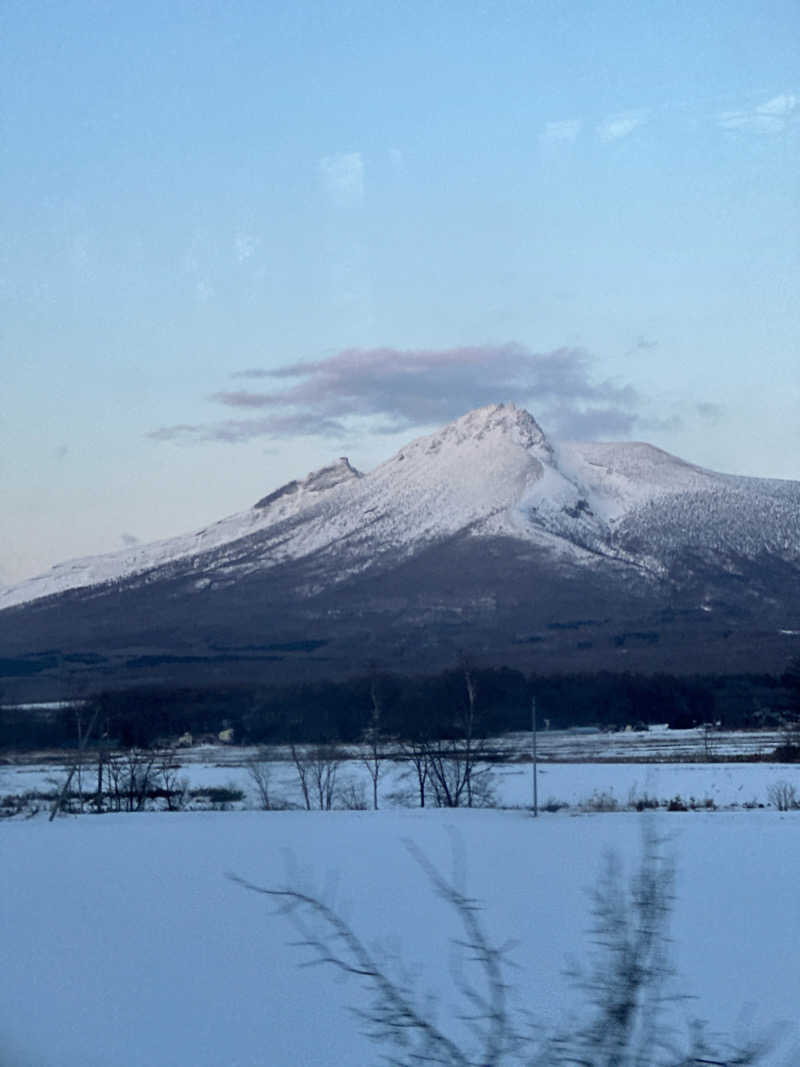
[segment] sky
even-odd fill
[[[368,471],[409,440],[481,405],[510,400],[528,409],[553,439],[645,440],[705,467],[732,473],[800,479],[800,8],[795,0],[557,2],[553,0],[350,0],[112,2],[5,0],[0,10],[0,583],[14,582],[66,559],[182,533],[248,507],[271,489],[343,455]]]

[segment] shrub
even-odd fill
[[[595,812],[610,812],[617,811],[619,807],[618,802],[612,791],[595,791],[590,798],[583,803],[584,810]]]
[[[336,799],[336,807],[345,810],[368,810],[370,806],[367,801],[366,791],[362,783],[348,782],[339,788]]]
[[[785,780],[780,780],[771,784],[768,788],[767,792],[768,802],[779,811],[783,812],[800,808],[800,803],[795,786]]]
[[[638,794],[634,788],[630,790],[628,802],[630,807],[639,812],[656,809],[660,808],[660,801],[655,797],[651,796],[647,793]]]
[[[229,810],[234,803],[241,803],[245,798],[244,791],[230,783],[224,786],[194,788],[189,792],[193,801],[199,801],[204,807],[203,802],[215,810]]]

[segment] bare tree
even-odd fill
[[[685,1041],[677,1035],[674,1019],[665,1018],[664,1006],[679,999],[671,991],[673,971],[668,958],[668,923],[673,903],[673,867],[653,829],[646,827],[640,864],[626,889],[617,859],[609,858],[594,897],[592,937],[595,951],[589,975],[580,978],[580,987],[589,997],[567,1032],[546,1037],[531,1023],[530,1014],[514,1006],[514,991],[508,982],[508,946],[494,944],[487,934],[479,905],[452,880],[448,880],[412,843],[406,846],[427,875],[435,892],[457,914],[464,936],[454,944],[461,957],[456,979],[462,1007],[460,1017],[469,1024],[470,1040],[452,1038],[437,1022],[430,1007],[403,978],[395,978],[341,915],[321,898],[292,886],[263,887],[231,875],[238,884],[273,900],[298,933],[296,944],[307,954],[302,963],[328,966],[359,977],[367,994],[367,1006],[355,1009],[367,1036],[378,1045],[385,1061],[398,1067],[419,1063],[464,1067],[503,1067],[514,1064],[530,1067],[688,1067],[702,1064],[720,1067],[748,1067],[762,1062],[772,1043],[763,1038],[730,1050],[709,1044],[700,1023],[691,1024]]]
[[[336,793],[336,786],[339,768],[344,759],[344,754],[333,744],[327,743],[314,746],[308,754],[311,779],[320,810],[330,810],[333,806]]]
[[[422,739],[411,739],[402,743],[400,747],[401,758],[412,766],[416,775],[420,807],[424,808],[426,801],[426,787],[429,777],[428,741]]]
[[[372,708],[370,723],[364,735],[364,744],[367,752],[361,760],[369,774],[372,784],[373,810],[378,810],[378,788],[386,757],[383,748],[382,725],[382,710],[377,691],[377,680],[373,677],[370,689]]]
[[[277,901],[279,914],[288,917],[300,937],[296,944],[308,952],[306,963],[327,965],[361,978],[369,997],[368,1007],[355,1009],[369,1037],[386,1051],[386,1062],[400,1067],[415,1062],[463,1067],[498,1064],[513,1042],[506,1004],[507,987],[503,975],[504,948],[491,944],[480,919],[479,905],[446,879],[413,844],[407,842],[408,849],[430,878],[435,890],[458,912],[470,954],[478,966],[486,990],[468,981],[460,986],[470,1004],[469,1018],[478,1032],[481,1055],[476,1059],[446,1034],[436,1023],[428,1005],[423,1006],[414,992],[397,982],[351,927],[334,909],[317,897],[293,888],[273,888],[258,886],[236,876],[230,876],[237,884]]]
[[[181,766],[176,754],[175,746],[161,750],[158,754],[154,766],[153,778],[156,792],[162,797],[169,811],[183,810],[186,805],[189,788],[189,778],[181,775]]]
[[[118,811],[138,812],[144,809],[153,792],[157,788],[156,777],[158,772],[160,753],[156,750],[132,748],[123,753],[107,759],[105,763],[105,772],[107,783],[107,795],[113,810]]]
[[[493,760],[493,752],[485,742],[458,737],[454,738],[417,738],[401,743],[399,756],[413,768],[417,781],[420,806],[425,807],[427,797],[432,794],[436,807],[484,806],[492,802],[493,794],[491,765],[488,761]]]
[[[697,1064],[714,1064],[723,1067],[743,1067],[761,1062],[771,1043],[762,1037],[737,1048],[712,1047],[706,1040],[702,1024],[695,1020],[688,1025],[688,1046],[681,1048],[674,1021],[665,1017],[667,1009],[688,998],[675,992],[677,979],[669,957],[669,923],[674,903],[674,864],[649,818],[643,822],[643,842],[640,863],[626,887],[618,855],[609,852],[599,882],[592,893],[591,961],[588,973],[572,973],[577,985],[588,997],[588,1018],[571,1026],[567,1032],[549,1039],[536,1062],[538,1067],[558,1065],[605,1067],[687,1067]]]
[[[78,741],[78,745],[74,756],[75,778],[77,783],[78,809],[82,814],[84,810],[83,770],[85,759],[85,749],[88,742],[88,722],[84,722],[84,709],[82,701],[74,705]],[[86,740],[83,739],[86,732]]]
[[[310,783],[310,766],[304,751],[296,746],[292,741],[290,748],[292,759],[298,778],[306,809],[311,810],[312,806],[311,802]]]
[[[104,767],[105,763],[108,758],[107,745],[105,739],[101,738],[96,750],[96,785],[93,802],[95,810],[98,814],[103,812],[104,783]]]
[[[664,1007],[666,982],[674,976],[667,955],[668,923],[673,901],[674,872],[672,863],[662,853],[659,840],[647,821],[641,864],[629,887],[624,886],[619,856],[608,852],[600,879],[592,894],[593,923],[590,933],[595,949],[589,974],[575,973],[576,984],[589,996],[589,1019],[550,1041],[545,1056],[553,1064],[623,1065],[627,1067],[649,1067],[663,1051],[664,1037],[659,1017]]]
[[[427,745],[428,772],[437,806],[453,808],[463,806],[472,806],[473,795],[471,785],[473,768],[471,760],[471,751],[467,748],[468,742],[463,743],[459,740],[444,740],[438,739]]]
[[[462,655],[460,662],[464,680],[466,701],[448,710],[439,723],[421,722],[413,734],[400,745],[401,758],[413,767],[417,780],[421,808],[425,806],[426,798],[432,794],[437,807],[481,806],[492,802],[492,766],[494,751],[478,731],[477,689],[473,671],[467,659]]]
[[[467,702],[464,720],[464,752],[465,784],[468,806],[473,807],[473,774],[475,763],[473,750],[476,722],[476,704],[477,692],[473,673],[469,661],[462,653],[461,662],[467,694]]]
[[[330,810],[333,806],[336,794],[336,784],[339,769],[344,758],[342,751],[333,743],[322,743],[303,749],[292,743],[291,748],[292,759],[297,773],[306,809],[311,810],[316,803],[320,810]]]
[[[97,705],[88,723],[83,729],[82,720],[78,717],[78,747],[76,757],[52,806],[48,821],[53,820],[62,807],[69,793],[73,777],[77,771],[79,775],[79,782],[86,747],[95,727],[98,715]],[[81,793],[81,807],[84,801]]]
[[[135,748],[113,753],[106,738],[102,737],[98,743],[95,752],[93,792],[89,794],[93,810],[99,814],[107,810],[135,812],[144,810],[162,799],[169,811],[181,810],[186,806],[189,784],[188,778],[181,775],[181,767],[174,747],[147,749]],[[65,807],[67,800],[80,802],[77,809],[83,813],[85,797],[79,772],[81,762],[74,758],[66,778],[58,787],[56,798],[51,809],[50,820]],[[87,725],[80,728],[80,759],[85,762],[85,748],[98,716],[96,711]],[[77,777],[78,793],[70,792],[70,786]]]
[[[289,806],[283,798],[276,797],[272,781],[272,775],[273,765],[269,758],[266,750],[262,750],[246,761],[247,771],[254,788],[261,810],[284,810]],[[303,758],[293,749],[293,753],[295,757],[295,764]],[[310,796],[307,796],[307,807],[310,807]],[[304,797],[307,793],[308,785],[304,790]],[[303,765],[304,774],[306,772],[305,765]]]

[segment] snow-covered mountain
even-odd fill
[[[645,443],[557,443],[549,440],[529,412],[501,403],[473,411],[434,434],[417,439],[370,473],[360,474],[346,458],[265,495],[254,506],[192,534],[107,555],[62,563],[39,577],[0,591],[0,635],[14,634],[15,655],[30,655],[45,642],[63,652],[64,643],[94,652],[103,633],[117,632],[118,646],[176,657],[164,649],[189,648],[206,659],[216,648],[244,648],[244,634],[268,636],[261,646],[335,645],[330,629],[364,630],[384,658],[398,641],[405,655],[416,641],[450,654],[454,644],[480,632],[480,647],[507,644],[548,644],[548,632],[609,624],[620,647],[632,648],[631,632],[660,633],[653,620],[667,612],[716,614],[731,632],[740,616],[768,632],[799,630],[796,593],[800,576],[800,483],[718,474],[689,464]],[[33,644],[17,639],[29,630]],[[597,644],[585,637],[582,651]]]

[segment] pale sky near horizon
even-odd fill
[[[270,489],[344,454],[360,469],[370,469],[406,441],[478,406],[508,399],[526,407],[554,438],[644,439],[700,465],[733,473],[800,479],[800,8],[795,0],[622,3],[435,0],[324,2],[58,2],[6,0],[0,12],[0,495],[0,583],[17,580],[66,559],[184,532],[252,504]]]

